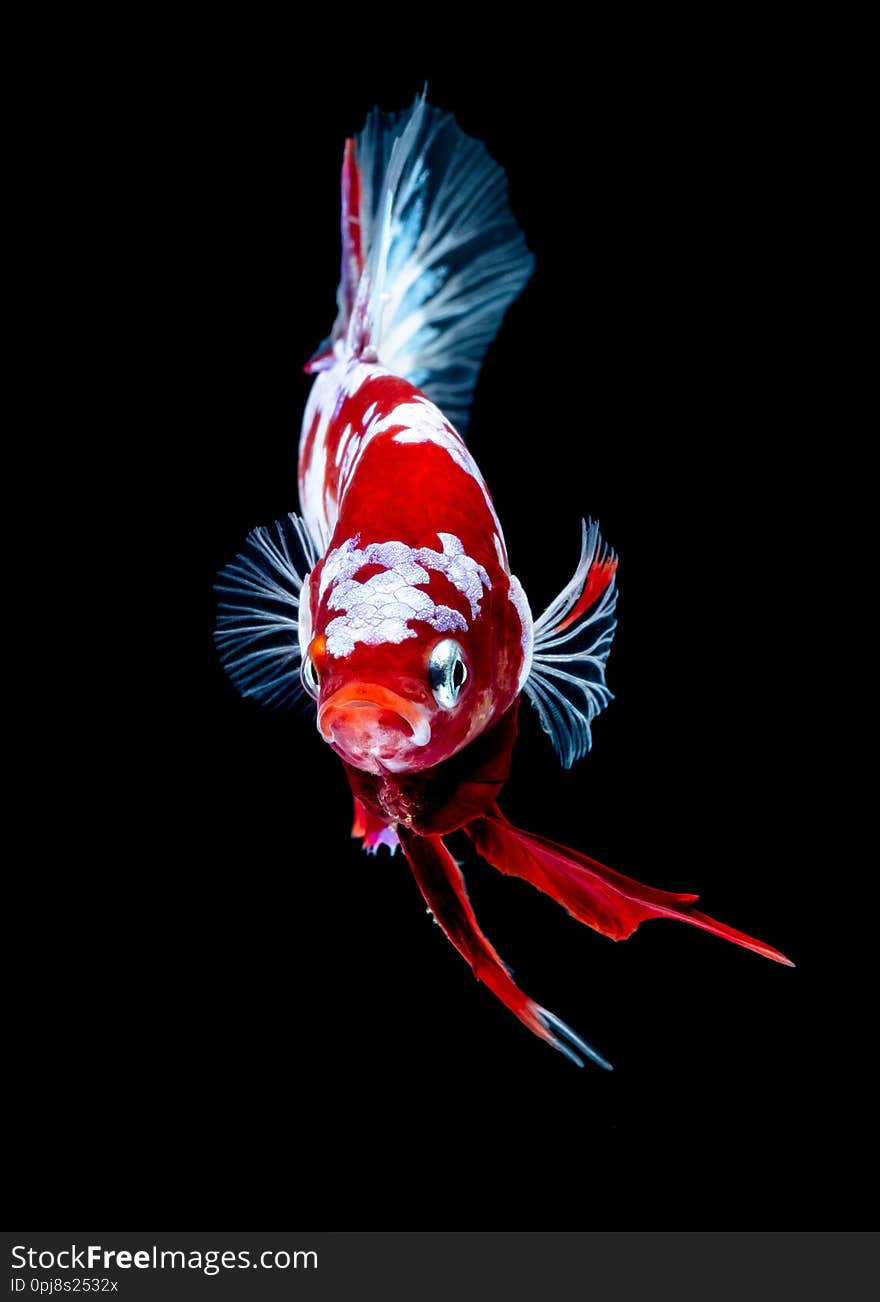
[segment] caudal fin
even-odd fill
[[[614,940],[627,939],[644,920],[667,917],[688,923],[787,966],[795,965],[776,949],[698,911],[693,907],[699,897],[695,895],[672,893],[647,886],[612,870],[580,853],[513,826],[496,808],[494,812],[471,822],[466,829],[480,854],[502,873],[520,877],[558,902],[580,921]]]
[[[331,340],[344,340],[350,356],[368,356],[419,386],[463,434],[481,362],[506,310],[531,275],[533,259],[508,204],[505,170],[490,158],[483,143],[463,133],[451,115],[429,105],[422,94],[408,111],[391,115],[374,108],[358,138],[347,141],[342,174],[342,271],[337,299],[339,311]],[[310,367],[318,370],[328,354],[319,352]]]
[[[518,987],[496,951],[479,928],[465,888],[464,877],[439,836],[418,836],[400,825],[398,831],[403,849],[417,883],[432,914],[450,941],[470,965],[477,979],[485,983],[528,1029],[554,1047],[579,1066],[584,1066],[584,1057],[609,1070],[610,1064],[560,1019],[534,1002]]]

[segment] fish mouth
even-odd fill
[[[373,772],[389,769],[397,772],[405,766],[404,756],[409,752],[426,746],[431,739],[431,724],[425,707],[387,688],[364,682],[353,682],[337,690],[319,707],[318,728],[325,740],[355,767]]]

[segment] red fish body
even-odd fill
[[[531,653],[531,618],[521,587],[510,573],[500,525],[484,482],[465,445],[436,407],[415,387],[375,366],[344,365],[320,376],[334,379],[329,401],[339,411],[324,423],[314,416],[303,440],[300,485],[308,525],[329,537],[329,546],[308,577],[312,638],[304,639],[303,654],[311,657],[320,681],[319,730],[344,758],[369,771],[418,771],[430,768],[474,739],[508,710],[518,695]],[[452,710],[436,706],[425,671],[427,643],[440,641],[445,633],[461,647],[467,680],[467,705]],[[352,681],[384,686],[410,703],[403,720],[412,731],[411,744],[392,736],[384,754],[376,745],[371,712],[349,702]]]
[[[316,699],[318,731],[342,758],[355,800],[354,833],[368,850],[401,845],[429,909],[476,975],[533,1031],[576,1062],[608,1063],[572,1030],[521,992],[475,920],[460,871],[441,837],[463,827],[479,853],[502,872],[520,876],[561,903],[578,919],[613,939],[623,939],[648,917],[676,917],[786,964],[779,952],[696,911],[694,897],[646,887],[580,854],[511,825],[496,804],[508,775],[520,696],[528,694],[566,767],[589,750],[591,721],[610,699],[604,672],[614,630],[616,557],[604,547],[596,527],[584,524],[581,560],[571,581],[537,622],[508,561],[503,532],[485,482],[461,435],[483,354],[531,270],[532,260],[507,204],[504,174],[479,145],[422,98],[399,118],[374,113],[358,140],[347,142],[342,173],[342,270],[335,330],[306,368],[316,374],[303,422],[298,470],[302,515],[251,533],[246,550],[221,574],[217,641],[224,664],[240,691],[274,706],[290,702],[302,686]]]

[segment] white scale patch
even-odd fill
[[[335,460],[337,467],[340,465],[344,452],[352,434],[352,426],[347,422],[339,438]]]
[[[303,431],[309,430],[317,414],[318,422],[309,463],[304,467],[300,490],[300,499],[304,516],[317,550],[322,553],[327,547],[338,513],[337,504],[329,500],[326,492],[327,472],[327,442],[332,418],[342,397],[354,394],[364,382],[373,376],[389,374],[383,367],[359,362],[353,364],[345,358],[342,341],[337,341],[334,347],[335,362],[332,367],[318,373],[311,389],[303,419]],[[346,429],[339,440],[338,454],[342,454],[341,478],[346,476],[363,443],[359,432]]]
[[[341,472],[341,487],[343,491],[367,447],[375,437],[397,426],[407,426],[392,437],[395,443],[415,445],[430,442],[444,449],[459,468],[474,479],[480,488],[500,536],[501,526],[479,468],[464,443],[436,406],[423,396],[415,396],[411,401],[400,403],[384,415],[378,414],[375,402],[364,413],[364,431],[362,437],[349,440]],[[379,368],[367,368],[370,376],[379,373]]]
[[[318,424],[309,462],[304,468],[300,486],[300,499],[304,516],[310,533],[319,553],[325,549],[329,541],[329,526],[324,506],[324,486],[326,474],[327,451],[326,440],[330,419],[334,405],[338,380],[333,370],[318,373],[310,392],[303,419],[303,431],[310,429],[317,415]]]
[[[506,554],[506,550],[497,532],[493,534],[493,539],[499,564],[504,572],[509,575],[510,569],[508,559]]]
[[[405,424],[410,427],[392,436],[395,443],[407,444],[432,443],[443,448],[457,465],[474,479],[480,487],[498,532],[503,537],[501,526],[480,470],[463,441],[435,405],[421,395],[409,403],[401,404],[383,420],[384,428],[389,428],[396,424]]]
[[[481,478],[476,464],[460,438],[448,424],[439,409],[424,400],[417,399],[410,403],[401,404],[384,419],[383,424],[386,429],[399,423],[409,427],[394,435],[393,442],[405,444],[431,442],[443,448],[460,468],[476,478]]]
[[[336,657],[347,657],[359,642],[369,645],[396,644],[418,635],[409,625],[410,619],[425,622],[439,632],[467,631],[468,623],[458,610],[434,602],[428,593],[416,585],[429,583],[431,570],[442,573],[468,600],[472,619],[478,616],[483,590],[492,586],[486,570],[466,554],[459,537],[438,532],[443,551],[411,547],[399,541],[369,544],[359,549],[357,537],[350,539],[327,555],[321,576],[320,597],[330,588],[329,609],[343,611],[326,628],[327,652]],[[382,565],[384,570],[361,583],[352,577],[365,565]]]
[[[521,643],[523,655],[523,661],[519,676],[517,690],[522,690],[531,670],[533,654],[534,628],[530,606],[524,590],[517,577],[511,574],[508,596],[515,608],[519,617],[521,625]]]

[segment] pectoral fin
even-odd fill
[[[605,680],[605,667],[616,625],[614,614],[617,596],[615,586],[617,558],[604,544],[596,524],[586,521],[582,523],[582,552],[573,578],[535,623],[532,666],[523,688],[538,712],[542,724],[566,769],[590,750],[592,720],[613,698]]]
[[[317,557],[303,521],[293,513],[272,525],[253,529],[247,538],[244,550],[220,572],[215,588],[220,598],[215,641],[224,669],[241,694],[269,706],[291,706],[301,695],[300,594],[305,580]]]

